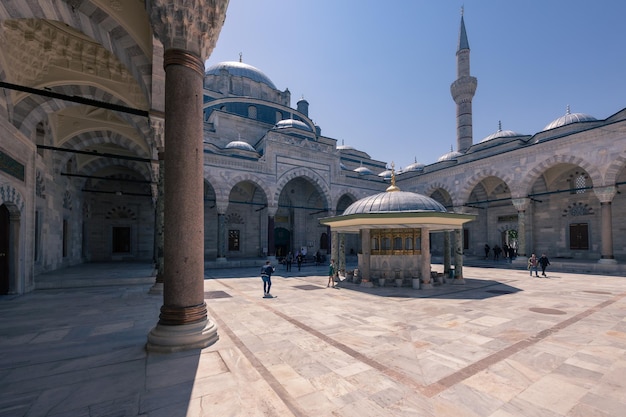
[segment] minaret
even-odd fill
[[[457,59],[457,80],[451,84],[451,94],[457,106],[456,114],[457,124],[457,152],[465,153],[473,143],[472,126],[472,100],[477,87],[477,78],[470,76],[470,50],[465,27],[463,15],[463,9],[461,9],[461,22],[460,26],[458,48],[456,53]]]

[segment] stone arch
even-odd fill
[[[262,190],[265,196],[268,206],[270,205],[270,199],[272,194],[269,186],[262,179],[255,175],[249,173],[245,173],[229,179],[226,183],[226,193],[225,191],[226,200],[228,200],[230,193],[235,185],[239,183],[245,182],[249,182],[253,184],[258,188]]]
[[[616,183],[619,176],[620,172],[624,170],[626,166],[626,152],[622,152],[615,160],[610,163],[607,169],[605,174],[604,185],[612,185]]]
[[[20,213],[24,211],[25,204],[25,200],[21,194],[17,189],[12,186],[8,184],[3,184],[5,185],[0,185],[0,204],[6,204],[11,212],[13,207],[20,212]]]
[[[215,172],[205,165],[204,170],[203,180],[205,188],[208,184],[210,186],[215,194],[216,199],[216,203],[219,212],[226,209],[228,202],[230,186],[229,188],[224,181],[217,178],[211,173]]]
[[[136,213],[131,209],[127,207],[122,205],[123,206],[117,205],[119,206],[114,207],[107,211],[105,215],[105,219],[110,220],[125,220],[129,219],[134,221],[137,220]]]
[[[343,187],[335,194],[337,198],[331,198],[330,206],[332,210],[337,210],[337,205],[342,198],[347,197],[353,200],[353,201],[357,201],[359,198],[354,191],[354,189],[350,188]]]
[[[152,178],[152,172],[149,164],[143,162],[128,160],[116,160],[114,164],[109,158],[98,158],[82,166],[79,172],[83,175],[93,175],[103,169],[111,167],[120,166],[138,173],[141,177],[143,179],[150,182]]]
[[[523,186],[524,187],[522,195],[513,197],[525,197],[530,193],[535,183],[545,171],[559,164],[569,164],[578,166],[586,171],[589,175],[593,186],[598,186],[603,184],[602,176],[598,169],[589,162],[584,159],[577,156],[564,154],[562,155],[554,155],[541,161],[527,173]]]
[[[494,177],[499,179],[507,185],[511,189],[512,178],[509,175],[492,168],[486,168],[477,172],[468,179],[459,191],[458,195],[450,194],[453,199],[455,206],[462,205],[469,200],[470,195],[480,182],[489,177]]]
[[[330,190],[324,178],[311,169],[300,167],[289,170],[278,179],[273,202],[279,202],[280,194],[285,186],[292,180],[299,177],[309,179],[312,184],[324,198],[326,201],[326,207],[329,208],[330,201],[332,200],[330,196],[331,195]]]
[[[111,13],[99,7],[97,3],[89,0],[78,2],[71,2],[61,1],[49,2],[45,7],[41,7],[38,2],[25,3],[23,7],[17,7],[1,8],[0,13],[0,20],[26,19],[35,21],[41,19],[62,23],[87,36],[111,53],[130,71],[146,98],[151,98],[150,84],[151,80],[152,57],[150,56],[152,43],[152,34],[149,17],[145,14],[145,26],[140,28],[134,27],[134,34],[142,33],[144,38],[133,36],[115,15],[117,11],[121,16],[124,7],[133,9],[132,2],[124,2],[112,7]],[[145,13],[145,9],[135,7],[133,13]]]

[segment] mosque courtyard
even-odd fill
[[[363,288],[344,281],[338,289],[326,288],[326,266],[308,266],[288,273],[280,266],[273,278],[272,299],[264,298],[257,268],[207,270],[204,288],[210,318],[218,325],[219,340],[208,348],[171,354],[146,353],[146,335],[157,322],[162,296],[148,294],[153,282],[150,264],[113,268],[107,264],[85,265],[42,278],[42,288],[22,296],[0,297],[0,416],[143,417],[210,416],[337,416],[509,417],[518,416],[618,417],[626,414],[626,277],[549,272],[547,278],[529,278],[528,271],[508,268],[464,267],[466,285],[443,284],[427,291],[407,287]]]

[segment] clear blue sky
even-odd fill
[[[293,108],[302,96],[310,103],[309,115],[321,128],[322,134],[368,153],[374,159],[396,164],[396,169],[417,161],[430,165],[456,145],[455,105],[450,94],[450,85],[456,78],[456,52],[462,5],[471,52],[471,74],[479,80],[473,103],[474,144],[496,131],[500,119],[503,129],[532,135],[565,113],[568,104],[571,110],[604,119],[626,107],[626,0],[532,0],[518,1],[496,0],[391,0],[386,2],[366,0],[230,0],[224,27],[207,65],[238,60],[240,51],[245,62],[264,72],[281,91],[290,88]]]

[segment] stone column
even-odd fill
[[[528,198],[513,198],[512,203],[518,211],[518,256],[521,262],[525,264],[527,260],[524,258],[527,256],[526,239],[526,210],[528,206],[530,199]]]
[[[443,257],[444,275],[448,275],[450,273],[451,259],[451,250],[450,233],[449,231],[445,231],[443,232],[444,238],[444,252]]]
[[[203,88],[204,62],[214,47],[225,18],[227,0],[200,1],[188,0],[147,0],[146,5],[154,34],[163,43],[164,51],[163,64],[165,71],[165,145],[168,150],[165,156],[166,171],[164,177],[165,197],[164,220],[164,267],[163,304],[158,324],[149,332],[147,347],[148,351],[169,352],[207,347],[218,339],[217,328],[208,318],[204,295],[204,216],[203,193]]]
[[[219,212],[218,210],[217,219],[218,223],[217,234],[217,257],[216,262],[226,262],[226,244],[227,238],[226,234],[227,234],[225,222],[225,213]]]
[[[335,260],[336,264],[338,264],[339,252],[338,233],[335,231],[331,231],[331,259]]]
[[[275,219],[273,214],[269,215],[268,216],[268,231],[267,229],[268,237],[268,257],[274,259],[275,259],[275,238],[274,234],[275,224]]]
[[[422,226],[421,231],[421,258],[420,273],[422,280],[421,289],[432,289],[433,287],[431,281],[431,265],[430,242],[430,233],[428,228]]]
[[[340,233],[339,235],[338,266],[339,271],[343,273],[344,277],[345,275],[346,266],[345,245],[345,233]]]
[[[158,172],[157,195],[155,219],[155,256],[157,273],[155,283],[148,292],[151,294],[163,294],[164,270],[164,159],[165,157],[164,148],[160,147],[158,154]]]
[[[612,201],[617,191],[615,186],[607,186],[609,187],[594,188],[594,192],[600,201],[601,205],[601,240],[602,244],[601,251],[601,258],[597,263],[612,264],[618,263],[614,260],[613,249],[612,226]]]
[[[371,258],[371,240],[370,229],[361,229],[362,253],[359,260],[358,265],[359,273],[362,278],[361,284],[359,285],[366,287],[372,287],[371,278],[371,270],[370,266]]]
[[[452,284],[462,285],[465,284],[463,272],[463,228],[454,230],[455,244],[454,260],[455,268],[455,276]]]

